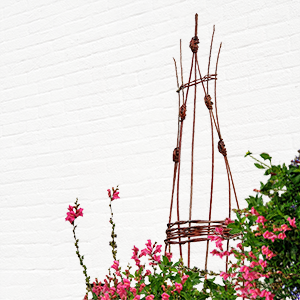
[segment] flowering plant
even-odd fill
[[[185,267],[182,260],[172,263],[172,253],[161,254],[162,246],[148,240],[145,248],[140,251],[135,245],[133,249],[133,254],[131,258],[134,262],[134,268],[129,263],[123,271],[117,258],[115,224],[113,220],[112,201],[120,198],[118,187],[107,190],[110,201],[109,205],[111,213],[110,222],[112,226],[111,240],[109,244],[112,248],[113,263],[109,269],[109,273],[103,281],[96,279],[91,285],[86,266],[83,263],[84,256],[79,253],[79,247],[75,232],[77,225],[73,224],[78,216],[84,216],[77,199],[74,206],[69,206],[66,219],[72,224],[76,250],[86,280],[87,292],[84,300],[88,299],[89,292],[94,300],[121,299],[135,300],[142,299],[149,300],[166,299],[193,299],[234,300],[241,296],[245,299],[263,299],[267,300],[292,299],[300,299],[300,233],[299,228],[300,206],[300,156],[295,158],[290,166],[282,165],[275,166],[271,164],[271,157],[264,152],[260,156],[264,161],[260,161],[247,152],[246,156],[250,156],[256,160],[255,166],[260,169],[265,169],[265,175],[270,176],[266,184],[261,183],[260,190],[254,189],[257,194],[246,199],[248,207],[242,210],[235,210],[236,220],[227,219],[225,223],[231,230],[231,234],[238,235],[239,242],[235,248],[223,250],[223,228],[216,228],[215,233],[209,237],[218,246],[211,253],[220,257],[229,257],[229,270],[216,274],[211,271],[210,275],[222,275],[223,285],[215,283],[216,277],[207,278],[207,273],[196,268],[190,269]],[[203,282],[203,288],[200,292],[196,286]],[[269,201],[264,204],[263,197],[268,197]],[[235,261],[230,260],[234,255]],[[268,166],[265,161],[269,161]]]
[[[260,169],[265,169],[265,175],[270,176],[266,184],[261,183],[260,190],[254,189],[257,194],[246,199],[249,208],[235,211],[237,218],[234,222],[229,219],[227,222],[232,234],[240,234],[242,242],[229,251],[222,251],[222,238],[217,233],[210,238],[216,241],[217,247],[212,253],[221,257],[233,255],[238,261],[234,263],[230,261],[230,267],[227,273],[222,271],[221,275],[225,280],[227,285],[233,286],[240,296],[249,299],[298,299],[297,293],[300,289],[300,238],[299,223],[300,209],[299,205],[300,197],[300,179],[299,158],[295,159],[288,168],[285,164],[276,166],[271,164],[271,157],[264,152],[260,156],[265,161],[260,161],[253,157],[249,151],[245,156],[250,156],[257,161],[254,165]],[[267,196],[270,200],[264,204],[263,196]],[[269,166],[264,162],[269,160]]]

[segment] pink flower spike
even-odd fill
[[[288,219],[287,219],[292,227],[297,228],[295,221],[295,216],[292,220],[289,216]]]

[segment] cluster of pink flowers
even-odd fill
[[[265,260],[261,259],[254,255],[252,251],[248,252],[244,250],[242,244],[238,243],[237,248],[233,248],[229,251],[223,251],[222,239],[223,229],[219,227],[215,229],[215,235],[207,236],[210,240],[215,242],[216,246],[219,250],[214,249],[211,253],[220,257],[234,255],[239,260],[239,264],[232,264],[231,272],[221,272],[220,274],[223,278],[225,280],[231,279],[235,289],[239,292],[238,296],[252,299],[256,299],[258,297],[263,297],[267,300],[271,300],[275,297],[272,293],[266,290],[261,290],[257,287],[260,278],[268,278],[271,273],[264,271],[268,264],[266,260],[270,260],[276,255],[270,250],[268,246],[264,246],[259,250],[257,251],[257,255],[265,256]],[[266,228],[265,223],[267,222],[266,218],[262,216],[252,207],[249,213],[253,215],[257,216],[256,222],[259,224],[256,231],[260,231],[254,235],[261,235],[266,239],[270,239],[273,243],[275,239],[280,239],[284,240],[286,236],[285,232],[292,229],[287,224],[283,224],[280,228],[276,228],[273,224],[273,232],[268,230],[263,233]],[[295,217],[294,219],[288,218],[290,226],[296,228]],[[232,220],[228,219],[226,221],[227,224],[232,223]],[[249,266],[245,265],[245,260],[250,262]],[[274,232],[281,232],[277,236]]]
[[[70,222],[72,225],[74,221],[77,217],[82,216],[83,216],[83,209],[81,208],[76,208],[76,206],[72,206],[70,204],[68,208],[67,217],[66,216],[65,220]]]
[[[142,257],[148,257],[149,265],[153,267],[161,262],[161,251],[162,245],[153,244],[149,239],[145,245],[146,247],[140,251],[135,245],[133,248],[133,254],[131,258],[135,261],[137,268],[134,276],[131,275],[130,268],[126,269],[124,273],[121,273],[121,269],[119,265],[119,261],[115,260],[110,268],[114,270],[113,275],[107,276],[103,283],[98,281],[97,278],[93,284],[93,291],[98,297],[98,299],[103,300],[119,298],[124,300],[130,298],[130,299],[139,300],[141,296],[146,293],[144,289],[145,287],[144,279],[148,276],[152,274],[150,270],[146,268],[146,264],[141,264]],[[171,295],[176,291],[179,295],[184,285],[189,276],[187,275],[182,275],[181,283],[175,283],[175,287],[168,286],[166,289],[163,285],[164,292],[162,295],[162,299],[169,299],[170,295],[166,292],[168,288]],[[145,295],[145,300],[154,300],[154,295],[148,292],[149,294]],[[173,255],[170,253],[166,253],[167,258],[170,260]],[[136,281],[133,288],[131,285],[133,280]]]
[[[116,189],[112,188],[112,192],[110,189],[107,189],[108,195],[111,200],[112,201],[116,199],[120,199],[118,190],[118,186]]]

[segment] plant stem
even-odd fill
[[[110,223],[112,226],[112,230],[111,235],[112,241],[109,242],[109,244],[112,248],[112,253],[114,261],[118,260],[117,259],[116,256],[117,252],[116,247],[117,249],[117,243],[116,245],[115,238],[118,236],[115,233],[115,223],[113,221],[113,217],[112,206],[111,204],[112,200],[110,200],[110,204],[109,205],[111,213]]]
[[[79,250],[79,239],[76,238],[76,234],[75,232],[77,225],[75,227],[74,222],[72,223],[73,227],[73,233],[75,241],[76,253],[79,259],[80,263],[80,265],[84,268],[83,273],[85,276],[87,288],[87,292],[92,291],[92,287],[90,283],[90,276],[87,275],[87,267],[83,263],[84,256],[81,256]],[[77,206],[77,199],[75,203]]]

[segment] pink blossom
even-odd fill
[[[281,225],[282,230],[285,232],[289,230],[291,230],[286,224],[282,224],[284,225]]]
[[[168,294],[164,292],[162,295],[162,300],[168,300],[170,296],[169,294],[168,296]]]
[[[166,253],[166,257],[168,258],[169,262],[171,262],[172,254],[173,253]]]
[[[285,233],[281,233],[278,235],[278,239],[280,239],[284,240],[286,238],[286,234]]]
[[[256,223],[257,222],[258,223],[262,223],[264,226],[264,224],[267,220],[262,216],[258,216]]]
[[[216,227],[215,230],[218,234],[222,235],[223,233],[223,228],[221,227]]]
[[[258,258],[252,253],[254,252],[250,251],[249,254],[250,257],[256,260]]]
[[[275,234],[268,231],[266,231],[263,235],[263,236],[265,239],[269,239],[272,240],[273,243],[274,241],[277,237]]]
[[[254,215],[259,216],[259,214],[255,209],[253,206],[251,209],[251,213]]]
[[[112,201],[116,199],[120,199],[119,194],[119,193],[117,190],[113,192],[113,195],[111,201],[112,199]]]
[[[162,245],[157,245],[155,249],[154,254],[162,252],[161,251]]]
[[[159,263],[161,262],[160,255],[155,255],[154,253],[153,258],[154,260]]]
[[[234,223],[234,221],[229,218],[226,218],[225,223],[225,225],[227,225],[231,223]]]
[[[189,277],[189,275],[183,275],[181,281],[182,286],[183,285]]]
[[[270,260],[272,257],[277,256],[270,250],[269,250],[268,246],[266,247],[267,246],[263,246],[262,249],[262,254],[266,255],[266,257]]]
[[[114,264],[110,267],[116,270],[117,271],[118,271],[119,265],[119,261],[114,261]]]
[[[272,293],[265,290],[263,290],[260,295],[260,297],[265,297],[266,300],[273,300],[274,296]]]
[[[140,295],[136,295],[133,300],[140,300]]]
[[[295,221],[295,216],[292,220],[289,216],[288,219],[287,219],[292,227],[297,228]]]
[[[180,293],[183,287],[182,288],[182,284],[178,283],[175,283],[175,287],[176,289],[175,290],[179,293]]]
[[[139,292],[141,292],[144,288],[146,286],[145,283],[142,283],[139,288]]]
[[[147,276],[151,275],[151,271],[150,270],[146,270],[145,275],[146,276]]]
[[[263,269],[267,266],[267,262],[261,259],[259,259],[259,263]]]
[[[221,276],[222,276],[224,280],[227,280],[228,276],[229,277],[231,276],[229,274],[225,272],[221,272],[220,275]]]
[[[107,189],[108,195],[110,199],[111,197],[111,190],[109,189]]]
[[[154,300],[154,295],[151,294],[151,295],[146,296],[146,300]]]
[[[83,210],[82,208],[76,209],[76,207],[74,206],[70,206],[70,204],[68,208],[69,212],[67,212],[67,218],[66,216],[65,220],[70,222],[72,225],[74,221],[77,217],[82,216],[83,216]],[[75,212],[74,210],[75,208]]]

